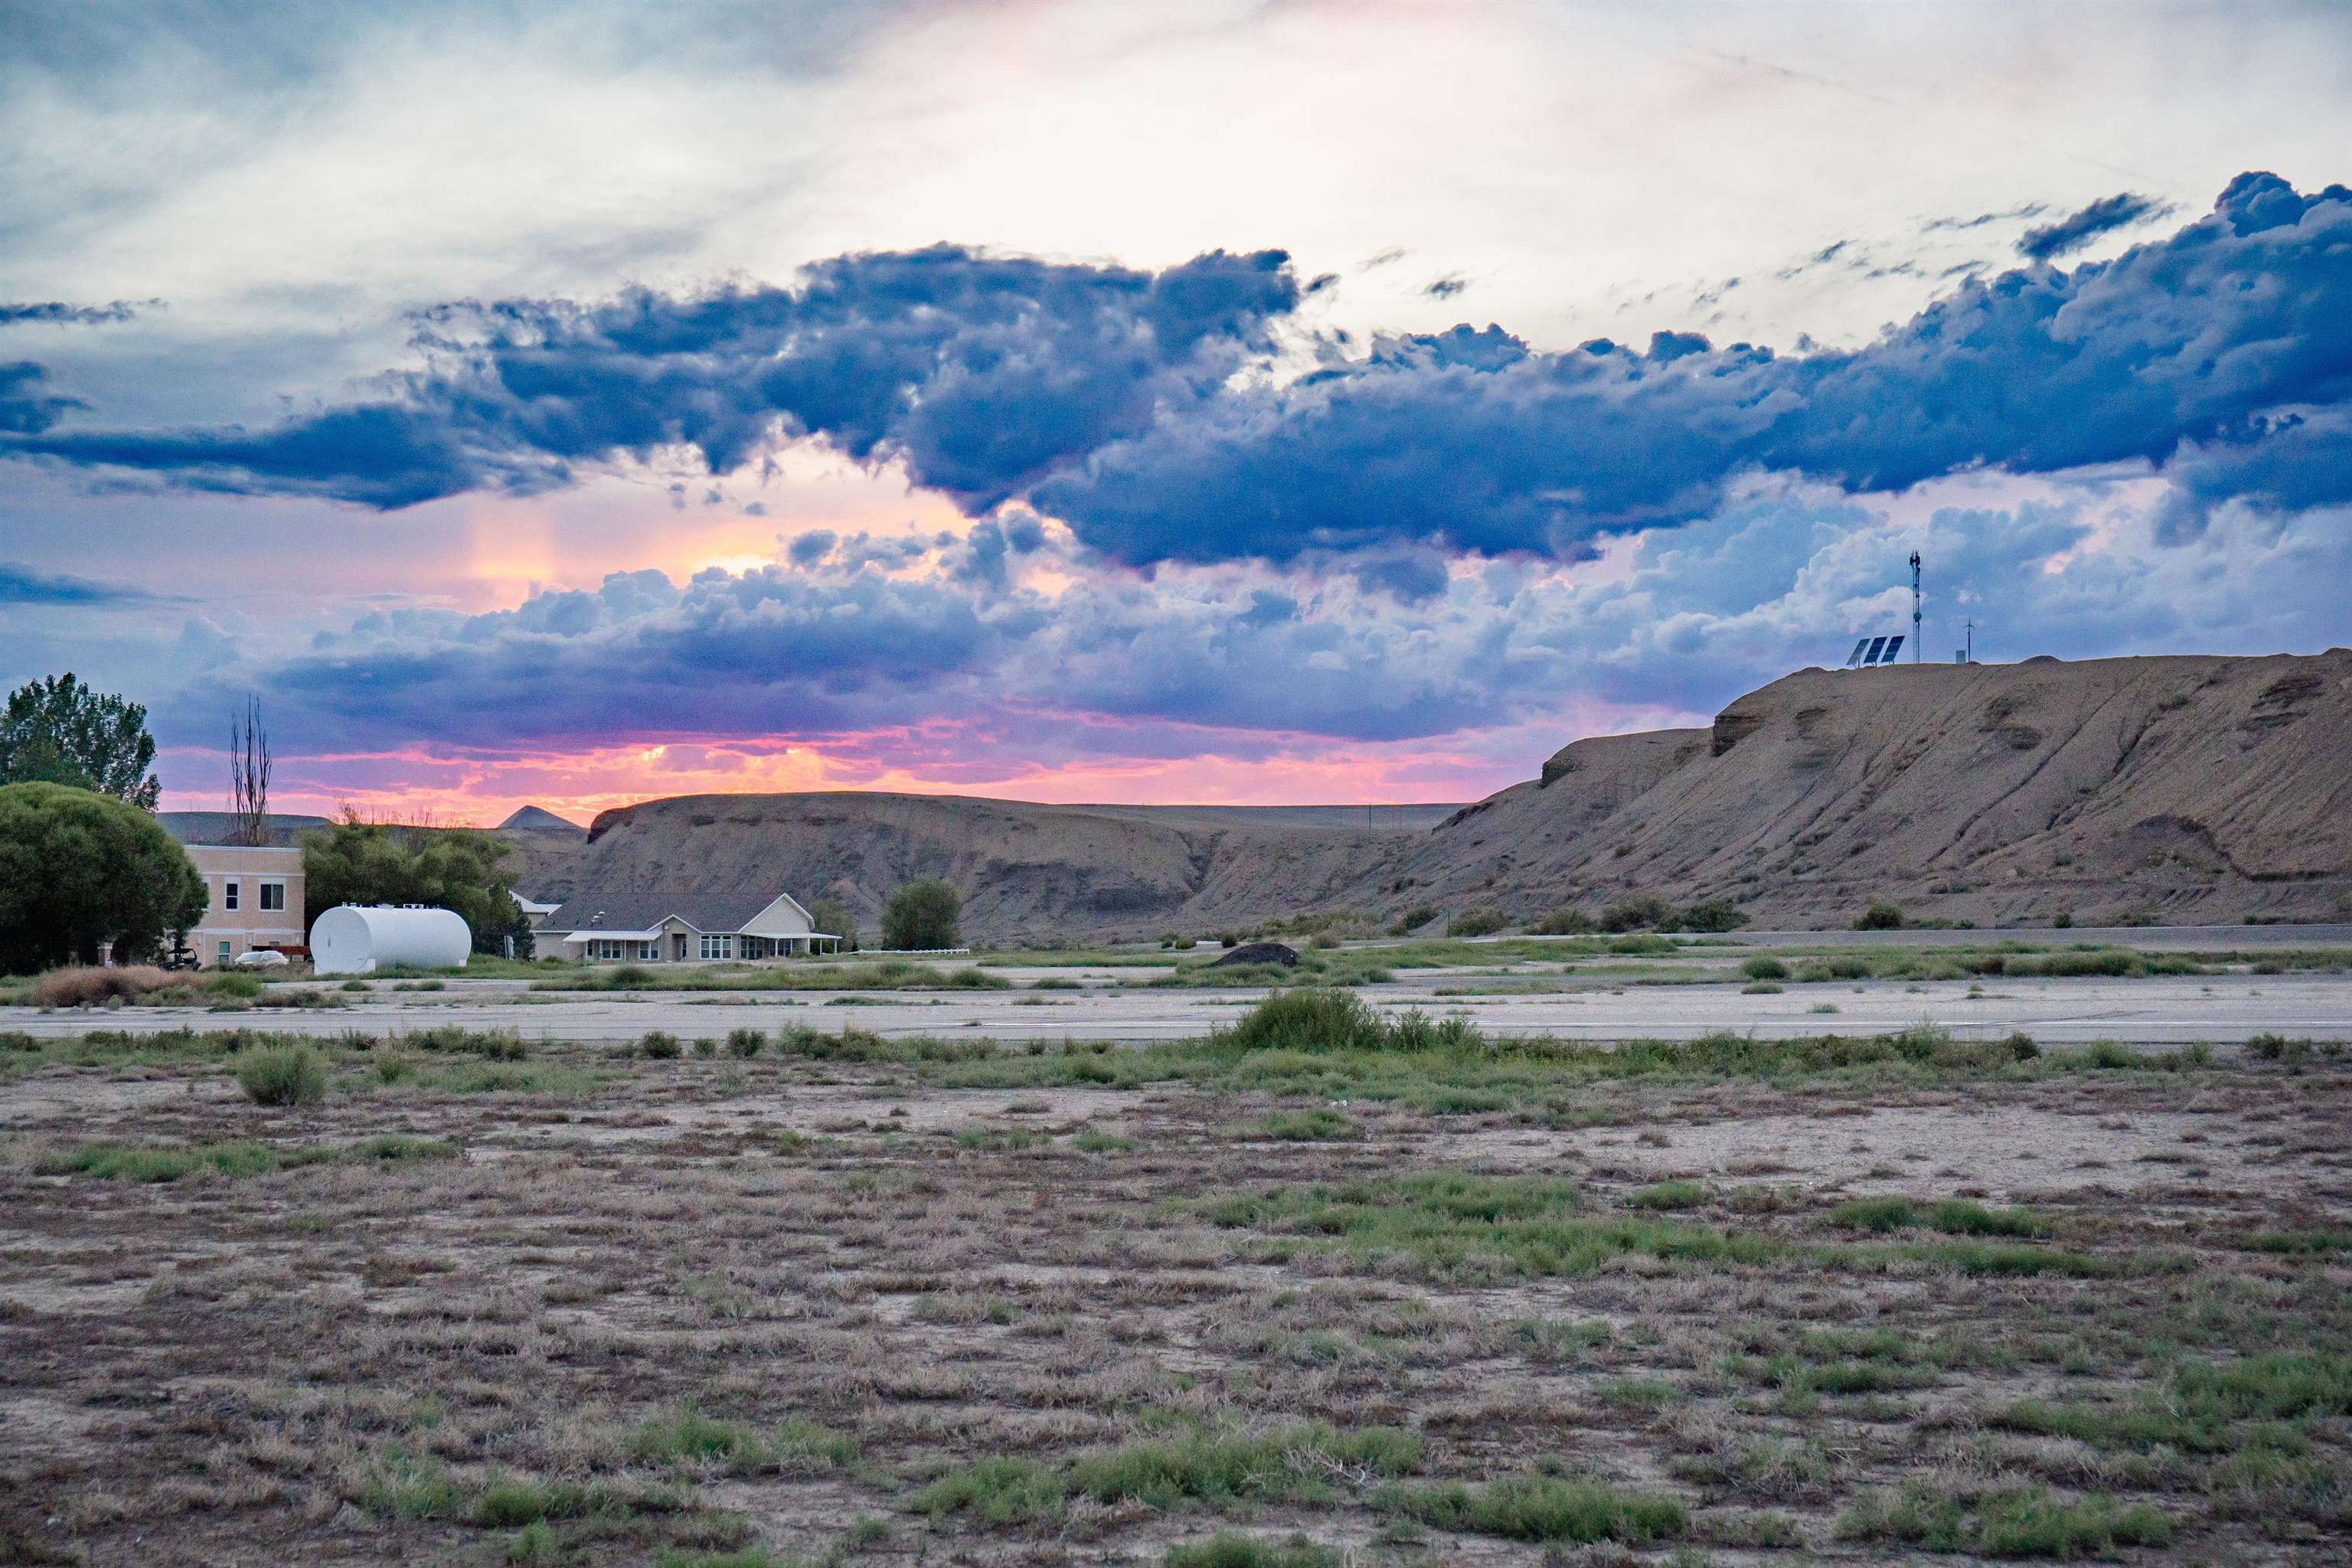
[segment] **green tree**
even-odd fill
[[[304,856],[307,923],[338,904],[420,904],[450,909],[467,921],[476,952],[501,952],[506,937],[516,937],[518,952],[528,955],[531,932],[512,895],[509,876],[500,868],[509,846],[494,837],[469,829],[410,828],[362,823],[348,811],[342,822],[297,836]]]
[[[151,772],[157,746],[145,729],[146,710],[120,697],[97,693],[69,673],[29,683],[11,693],[0,722],[0,783],[45,782],[74,785],[116,797],[151,813],[159,803],[160,783]]]
[[[106,795],[70,785],[29,781],[0,786],[0,973],[33,973],[62,963],[96,962],[101,943],[111,942],[120,956],[138,958],[153,951],[166,934],[184,931],[201,919],[207,902],[205,884],[177,841],[146,813]]]
[[[952,885],[940,879],[923,879],[901,886],[890,895],[882,919],[881,934],[884,948],[901,950],[940,949],[959,946],[958,924],[962,897]]]
[[[856,916],[844,900],[834,895],[826,895],[819,898],[809,906],[809,913],[814,930],[841,937],[841,949],[845,952],[858,950],[860,934]]]

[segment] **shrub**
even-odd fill
[[[1439,912],[1434,906],[1421,903],[1400,913],[1389,928],[1390,934],[1401,936],[1405,935],[1434,920]]]
[[[683,1047],[677,1037],[667,1031],[654,1030],[646,1033],[638,1041],[638,1053],[647,1058],[658,1059],[676,1059],[683,1054]]]
[[[278,1107],[309,1105],[323,1098],[326,1083],[325,1064],[317,1051],[307,1045],[262,1046],[247,1050],[238,1059],[235,1073],[247,1096],[257,1104]]]
[[[2053,929],[2071,929],[2074,923],[2072,911],[2059,911],[2053,920]]]
[[[1730,900],[1718,898],[1701,900],[1672,912],[1666,921],[1660,922],[1663,928],[1699,933],[1717,933],[1730,931],[1748,923],[1748,916]]]
[[[1903,912],[1898,906],[1885,900],[1873,900],[1862,914],[1857,916],[1851,923],[1850,929],[1859,931],[1903,929],[1906,922]]]
[[[204,982],[204,991],[210,995],[249,1000],[260,995],[263,989],[262,982],[252,974],[232,972],[214,973]]]
[[[1533,934],[1546,936],[1565,936],[1591,934],[1599,929],[1595,921],[1581,909],[1573,905],[1561,905],[1545,915],[1530,930]]]
[[[1670,921],[1674,912],[1664,900],[1651,895],[1634,895],[1605,906],[1598,923],[1601,931],[1613,934],[1657,928]]]
[[[766,1037],[762,1031],[755,1027],[740,1026],[730,1030],[727,1037],[727,1047],[736,1058],[747,1059],[758,1056],[765,1047]]]
[[[1759,981],[1784,981],[1790,977],[1790,970],[1784,963],[1774,957],[1759,955],[1747,959],[1740,966],[1741,973],[1750,979]]]
[[[1497,908],[1489,905],[1476,907],[1456,915],[1445,926],[1445,934],[1450,938],[1469,938],[1487,935],[1503,930],[1511,923],[1509,917]]]

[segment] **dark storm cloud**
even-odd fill
[[[53,301],[0,301],[0,325],[27,323],[88,325],[123,321],[133,318],[141,310],[161,303],[155,300],[139,303],[119,300],[97,307]]]
[[[1013,500],[1066,521],[1081,544],[1129,565],[1436,548],[1579,559],[1605,537],[1706,516],[1747,474],[1790,472],[1855,492],[1894,489],[1979,466],[2032,474],[2132,459],[2159,466],[2193,448],[2196,484],[2226,488],[2233,473],[2279,505],[2315,505],[2347,493],[2342,465],[2305,466],[2352,395],[2352,194],[2336,185],[2306,196],[2270,174],[2235,179],[2207,216],[2107,262],[1971,278],[1864,348],[1786,353],[1683,331],[1541,353],[1501,328],[1319,341],[1320,368],[1286,383],[1276,376],[1273,335],[1298,306],[1300,289],[1282,253],[1209,254],[1160,273],[992,256],[951,247],[843,258],[810,268],[795,289],[740,288],[686,298],[639,290],[603,305],[530,300],[448,307],[425,319],[426,365],[391,401],[328,412],[268,431],[96,432],[60,426],[68,404],[0,379],[7,451],[159,471],[191,486],[327,494],[388,509],[468,489],[563,485],[580,468],[689,447],[714,474],[761,463],[780,441],[812,438],[861,461],[891,461],[978,519]],[[961,568],[992,583],[1001,541],[978,546]],[[2058,227],[2126,222],[2100,203]]]
[[[2031,228],[2017,241],[2017,253],[2033,261],[2050,261],[2087,246],[2101,236],[2168,213],[2172,208],[2152,198],[2131,193],[2122,193],[2095,201],[2055,223]]]
[[[1464,727],[1502,711],[1507,683],[1528,661],[1498,647],[1490,602],[1446,603],[1443,580],[1414,606],[1336,584],[1313,605],[1226,574],[1151,584],[1120,572],[1083,573],[1051,598],[1013,581],[1015,530],[979,524],[971,540],[931,543],[903,565],[943,567],[936,574],[896,577],[845,547],[823,560],[737,574],[706,570],[681,586],[653,571],[610,574],[598,591],[541,592],[514,610],[471,616],[425,609],[373,614],[293,658],[230,672],[172,706],[164,725],[176,738],[183,716],[212,713],[236,681],[265,683],[283,723],[315,745],[381,746],[427,733],[455,745],[499,748],[738,736],[835,734],[1024,709],[1385,741]]]
[[[150,601],[155,596],[142,589],[94,582],[68,575],[45,574],[25,565],[0,561],[0,605],[92,606]]]
[[[86,406],[80,400],[47,393],[43,387],[47,374],[44,366],[29,362],[0,363],[0,434],[34,435],[47,429],[68,410]]]
[[[1037,488],[1033,500],[1097,549],[1130,563],[1297,554],[1426,540],[1466,551],[1577,553],[1605,535],[1686,521],[1719,506],[1735,477],[1759,470],[1796,471],[1855,492],[1893,489],[1978,466],[2035,473],[2136,458],[2160,465],[2186,443],[2237,438],[2260,446],[2274,411],[2352,401],[2352,193],[2337,185],[2306,197],[2267,174],[2236,179],[2207,216],[2167,238],[2069,273],[2044,267],[1968,282],[1865,348],[1784,356],[1738,342],[1720,349],[1692,334],[1656,333],[1645,350],[1598,339],[1566,353],[1537,353],[1513,342],[1479,363],[1414,339],[1288,387],[1239,387],[1139,438],[1112,445]],[[2336,468],[2294,493],[2343,497],[2352,477]]]
[[[1298,288],[1281,252],[1212,253],[1160,273],[999,258],[944,245],[918,252],[845,257],[809,268],[799,289],[739,289],[685,299],[640,290],[602,306],[530,300],[449,306],[426,317],[421,339],[432,360],[397,402],[339,410],[258,432],[61,433],[19,443],[17,450],[71,461],[159,470],[200,487],[324,494],[390,509],[488,485],[525,490],[567,482],[573,464],[691,446],[714,473],[736,469],[787,437],[812,436],[859,460],[901,459],[916,482],[984,511],[1072,457],[1146,427],[1157,413],[1197,402],[1248,356],[1266,350],[1265,324],[1296,306]]]

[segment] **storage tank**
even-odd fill
[[[417,905],[362,906],[345,904],[325,910],[312,925],[310,942],[316,973],[321,975],[373,973],[381,967],[405,965],[420,968],[463,967],[471,949],[471,931],[462,917],[447,909]]]

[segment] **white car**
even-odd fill
[[[260,968],[284,966],[290,962],[284,952],[268,949],[253,949],[236,957],[234,961],[236,967]]]

